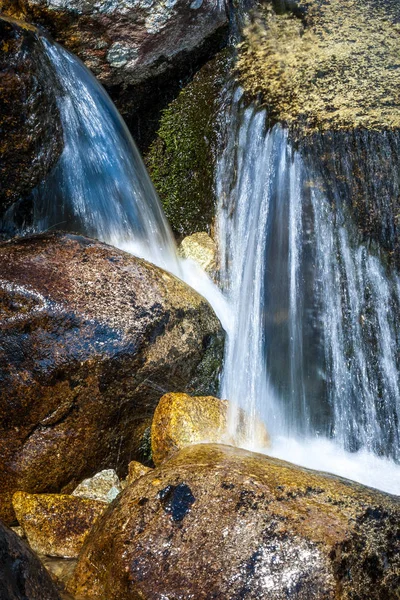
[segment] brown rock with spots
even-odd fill
[[[11,497],[14,491],[21,490],[36,493],[71,492],[81,480],[103,469],[116,468],[118,475],[126,475],[129,460],[141,457],[141,442],[136,434],[151,417],[162,393],[177,388],[192,392],[212,391],[217,383],[223,350],[223,334],[221,326],[207,302],[180,280],[149,263],[101,243],[79,236],[59,234],[44,234],[0,244],[0,513],[3,519],[12,520]]]
[[[94,527],[83,548],[71,585],[77,600],[117,600],[176,598],[247,600],[309,600],[313,598],[320,600],[396,600],[400,587],[400,499],[331,475],[310,471],[276,459],[222,445],[195,445],[186,448],[169,461],[127,488]]]
[[[68,495],[46,494],[31,494],[23,492],[16,492],[13,497],[13,506],[18,520],[32,549],[37,553],[55,557],[72,558],[77,557],[85,539],[99,516],[108,508],[105,502],[84,498],[80,498]]]
[[[55,586],[46,570],[38,558],[25,542],[19,538],[17,534],[0,522],[0,600],[61,600]]]
[[[18,22],[0,17],[0,129],[1,133],[0,152],[0,233],[1,231],[1,220],[5,212],[12,204],[28,195],[31,191],[45,176],[56,162],[62,150],[62,130],[55,95],[56,85],[52,71],[35,29]]]

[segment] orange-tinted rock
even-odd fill
[[[79,236],[58,234],[47,234],[0,244],[0,515],[11,520],[10,504],[12,491],[22,490],[34,493],[72,492],[82,480],[103,469],[116,468],[118,475],[126,475],[129,460],[141,457],[139,440],[135,436],[152,415],[161,392],[184,387],[186,391],[212,391],[218,380],[218,371],[223,350],[223,333],[219,322],[207,302],[199,295],[175,277],[144,261],[106,245]]]
[[[400,587],[400,499],[331,475],[310,471],[279,460],[226,446],[200,444],[188,447],[125,490],[93,528],[81,553],[71,586],[77,600],[117,600],[176,598],[247,600],[311,600],[396,600]]]
[[[270,443],[269,435],[263,423],[257,419],[250,423],[249,419],[244,410],[237,408],[235,414],[237,422],[237,431],[233,434],[229,429],[229,402],[211,396],[193,397],[187,394],[174,392],[163,395],[155,411],[152,423],[151,434],[152,459],[157,466],[185,446],[207,442],[228,443],[239,447],[245,443],[247,429],[252,426],[253,437],[261,448],[267,448]]]
[[[137,461],[131,461],[128,466],[128,474],[126,482],[129,485],[135,482],[139,478],[145,475],[151,471],[150,468]]]
[[[56,588],[48,574],[38,558],[22,539],[12,531],[0,523],[0,596],[1,600],[61,600]]]
[[[23,492],[16,492],[13,497],[13,506],[18,520],[32,549],[37,553],[55,557],[73,558],[77,557],[84,541],[97,519],[107,509],[107,504],[96,500],[65,495],[49,494],[30,494]]]

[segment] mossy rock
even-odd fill
[[[227,64],[230,60],[228,50],[219,54],[196,74],[192,82],[188,84],[163,112],[157,136],[145,156],[145,161],[157,191],[160,197],[167,217],[176,236],[181,237],[203,231],[209,231],[215,214],[216,202],[214,188],[215,149],[218,133],[218,115]]]

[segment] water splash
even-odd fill
[[[226,146],[219,162],[216,185],[220,200],[218,225],[222,268],[222,282],[233,311],[233,323],[226,353],[221,394],[265,421],[275,440],[278,455],[296,462],[315,467],[315,447],[326,453],[326,463],[320,461],[317,466],[378,486],[378,479],[357,473],[357,465],[369,457],[378,472],[380,464],[396,469],[393,463],[378,456],[400,461],[399,325],[396,319],[400,307],[399,277],[388,269],[377,249],[363,244],[345,206],[329,204],[322,190],[313,185],[312,176],[299,153],[292,149],[286,132],[278,125],[269,130],[265,111],[244,107],[240,91],[236,91],[227,119],[229,123]],[[249,430],[247,447],[255,448],[257,444]],[[294,451],[292,457],[283,451],[285,444]],[[354,464],[345,473],[339,464]],[[338,458],[336,467],[331,459],[335,451]],[[232,428],[238,427],[233,413]]]

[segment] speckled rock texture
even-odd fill
[[[265,456],[222,445],[198,445],[188,447],[162,466],[127,488],[96,524],[82,550],[71,588],[78,600],[159,600],[163,598],[186,599],[267,600],[394,600],[398,598],[400,582],[400,499],[334,476],[311,471]]]
[[[45,176],[55,163],[62,150],[62,131],[55,96],[55,83],[47,59],[34,29],[16,21],[0,18],[0,129],[1,133],[0,154],[0,234],[1,232],[1,220],[6,210],[15,202],[27,195]]]
[[[217,274],[217,248],[215,243],[211,237],[205,232],[198,232],[184,238],[178,248],[178,253],[181,257],[195,261],[211,278],[215,279]]]
[[[168,393],[161,398],[154,414],[151,431],[152,459],[157,466],[179,450],[187,445],[205,442],[219,442],[227,436],[228,408],[228,402],[214,397],[194,397],[181,393]]]
[[[138,83],[177,67],[179,63],[190,62],[191,54],[202,52],[205,45],[227,28],[228,16],[224,0],[36,0],[0,0],[0,9],[47,27],[57,41],[79,56],[104,85],[111,86]]]
[[[114,468],[120,476],[125,476],[130,459],[140,458],[149,421],[162,393],[179,388],[191,393],[215,393],[222,358],[224,337],[220,323],[205,300],[181,281],[151,264],[109,246],[83,237],[58,233],[50,233],[7,242],[0,245],[0,510],[3,519],[12,519],[10,500],[14,491],[70,493],[84,479],[103,469]]]
[[[31,494],[24,492],[16,492],[13,497],[13,505],[18,521],[22,527],[31,548],[37,553],[55,557],[72,558],[77,557],[85,539],[96,521],[105,510],[107,506],[105,502],[84,498],[78,498],[70,495],[48,494]]]
[[[134,483],[137,479],[150,472],[151,470],[150,468],[137,461],[131,461],[128,466],[128,474],[127,479],[124,483],[124,486],[130,484]]]
[[[60,600],[60,597],[53,582],[38,558],[28,547],[26,543],[19,538],[15,533],[0,523],[0,596],[1,600]]]

